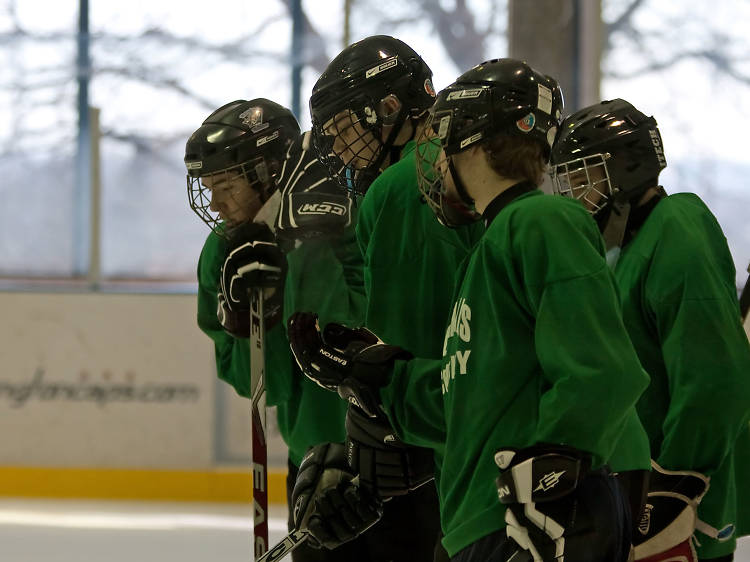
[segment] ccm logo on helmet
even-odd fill
[[[345,206],[333,203],[307,203],[300,206],[297,212],[301,215],[314,215],[331,214],[339,216],[345,215],[347,210]]]

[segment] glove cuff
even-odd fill
[[[590,470],[590,456],[582,451],[568,446],[536,446],[518,451],[507,449],[498,451],[495,455],[495,462],[502,471],[496,480],[499,501],[504,504],[533,503],[555,501],[573,492]]]

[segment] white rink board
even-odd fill
[[[0,418],[5,429],[0,438],[0,465],[11,466],[189,468],[207,468],[213,464],[213,420],[215,377],[212,343],[196,328],[196,295],[45,294],[0,292],[0,307],[5,319],[0,325],[3,361],[0,376]]]

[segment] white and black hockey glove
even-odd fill
[[[398,438],[384,414],[380,414],[374,418],[369,416],[356,406],[350,404],[347,412],[345,425],[347,434],[346,448],[347,458],[354,472],[359,475],[360,483],[383,499],[406,494],[430,481],[434,478],[434,455],[431,449],[406,445]]]
[[[338,443],[325,443],[310,448],[301,463],[292,495],[293,514],[296,529],[308,531],[311,535],[311,544],[316,547],[335,548],[346,542],[354,539],[378,521],[382,515],[382,502],[373,494],[369,493],[365,487],[357,484],[346,457],[345,445]]]
[[[391,377],[395,360],[409,360],[413,358],[412,354],[402,348],[386,344],[366,328],[351,329],[336,323],[328,324],[321,335],[317,313],[297,312],[288,319],[287,329],[290,346],[297,363],[304,374],[321,386],[332,391],[337,391],[342,398],[359,407],[369,416],[374,418],[382,412],[378,389],[386,385]]]
[[[229,307],[223,293],[220,289],[217,296],[218,305],[217,308],[217,318],[223,329],[229,334],[237,338],[244,338],[246,339],[250,337],[250,323],[249,310],[240,310],[232,311]]]
[[[316,152],[311,145],[311,134],[309,130],[290,145],[282,171],[277,183],[281,196],[280,208],[276,223],[276,233],[281,241],[288,242],[338,236],[351,225],[353,201],[336,182],[330,179],[326,167],[318,161]]]
[[[221,273],[221,282],[217,315],[222,325],[231,333],[227,327],[243,321],[231,317],[246,315],[249,310],[249,290],[255,288],[264,288],[264,316],[269,327],[278,321],[281,315],[283,288],[287,266],[285,257],[279,248],[268,226],[260,223],[245,223],[228,234],[227,250]]]
[[[699,520],[697,512],[698,505],[708,490],[710,478],[700,473],[693,471],[677,471],[665,470],[652,460],[652,466],[647,499],[633,540],[635,548],[635,560],[646,562],[665,562],[671,560],[683,560],[687,562],[698,562],[698,557],[691,540],[696,529],[715,539],[722,541],[730,539],[734,532],[734,526],[730,525],[718,530]]]
[[[499,501],[507,506],[505,518],[507,537],[511,539],[536,562],[577,562],[626,561],[630,548],[627,508],[619,486],[611,475],[603,469],[590,471],[590,455],[573,447],[542,444],[520,450],[506,449],[495,453],[495,461],[501,472],[496,481]]]

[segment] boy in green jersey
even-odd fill
[[[669,195],[658,185],[658,176],[667,163],[656,121],[620,98],[589,106],[565,119],[552,153],[553,177],[556,192],[581,200],[596,219],[607,245],[608,257],[618,283],[626,328],[651,381],[636,408],[648,433],[653,462],[649,495],[636,535],[636,559],[652,561],[674,560],[731,561],[737,535],[750,533],[750,529],[739,526],[749,508],[746,478],[747,466],[735,467],[735,462],[750,449],[750,346],[742,328],[735,284],[735,270],[725,237],[715,218],[697,195],[686,192]],[[694,535],[697,553],[690,538]]]
[[[365,324],[381,336],[424,357],[440,357],[442,330],[447,320],[454,287],[453,275],[474,244],[476,228],[468,227],[448,232],[439,225],[418,192],[414,148],[416,139],[435,97],[429,67],[411,47],[392,37],[380,35],[365,38],[344,49],[330,64],[315,84],[310,101],[314,140],[321,160],[342,186],[360,196],[356,232],[364,263],[364,278],[367,301]],[[427,467],[431,479],[433,471],[432,451],[407,446],[395,438],[384,443],[382,437],[394,435],[385,418],[369,418],[353,407],[348,413],[350,432],[348,444],[355,452],[349,455],[360,481],[388,501],[383,509],[402,513],[402,524],[392,528],[392,535],[402,547],[391,550],[395,560],[431,561],[436,542],[439,557],[448,558],[439,545],[439,513],[435,486],[431,482],[402,497],[429,477],[421,471]],[[360,445],[376,446],[375,454],[357,454]],[[315,479],[307,479],[307,485],[314,487]],[[440,275],[441,283],[433,282]]]
[[[322,442],[343,441],[346,403],[335,395],[324,391],[300,373],[290,354],[283,319],[299,308],[316,308],[331,321],[362,321],[364,298],[361,276],[361,260],[353,233],[351,202],[328,178],[309,146],[309,134],[300,135],[298,124],[289,110],[269,100],[261,98],[229,103],[213,112],[187,141],[185,158],[190,206],[211,228],[198,263],[198,326],[214,341],[217,373],[242,396],[250,399],[250,367],[248,286],[266,286],[266,388],[268,405],[276,405],[278,426],[288,449],[288,501],[304,453],[311,446]],[[381,536],[371,539],[367,535],[335,552],[302,546],[292,554],[296,562],[361,560],[376,562],[369,555],[370,545],[383,543]],[[251,223],[262,213],[276,225],[276,236],[264,225]],[[291,531],[293,506],[289,505]],[[315,213],[299,212],[311,208]]]
[[[386,344],[365,331],[328,325],[321,335],[315,315],[300,313],[289,319],[289,337],[296,359],[308,376],[350,400],[372,416],[385,412],[397,435],[405,441],[443,451],[443,460],[438,484],[445,546],[453,561],[626,561],[630,549],[628,512],[622,492],[605,467],[617,444],[628,439],[642,454],[635,464],[648,467],[647,437],[635,416],[634,404],[648,381],[624,330],[613,280],[596,225],[582,209],[561,198],[547,197],[538,190],[562,111],[562,97],[556,81],[513,59],[498,59],[478,65],[440,93],[432,109],[425,140],[417,143],[416,162],[420,189],[442,224],[453,227],[483,220],[486,230],[461,269],[441,344],[442,359],[416,358],[398,346]],[[332,525],[342,524],[330,510],[320,509],[316,515]],[[359,504],[344,505],[340,512],[355,511]],[[436,275],[432,283],[444,283],[444,276]]]

